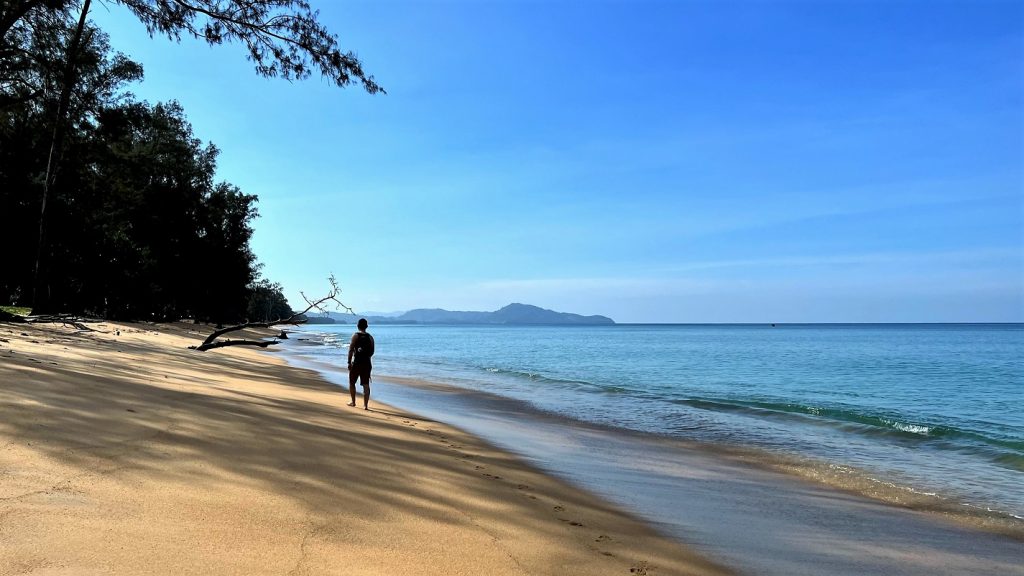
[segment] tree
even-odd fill
[[[51,309],[121,319],[166,320],[187,316],[215,322],[233,323],[246,319],[249,287],[257,276],[257,265],[249,245],[257,199],[228,183],[215,181],[217,148],[198,139],[177,102],[152,105],[135,101],[120,88],[142,74],[141,67],[119,54],[112,54],[102,31],[85,26],[75,88],[68,102],[67,137],[47,213],[50,231],[41,275],[34,275],[34,253],[17,248],[24,238],[32,238],[39,220],[42,181],[52,119],[59,94],[59,71],[66,39],[76,32],[77,19],[70,18],[46,21],[25,32],[7,36],[19,51],[52,46],[53,54],[41,49],[23,72],[23,78],[43,88],[42,95],[0,109],[0,209],[8,236],[16,240],[0,268],[0,303],[31,304],[33,277],[38,278]],[[48,63],[58,63],[56,74]]]
[[[146,26],[151,36],[158,34],[177,40],[184,34],[202,39],[212,45],[239,40],[245,45],[258,74],[267,77],[281,77],[289,80],[308,78],[315,70],[341,88],[358,82],[371,94],[385,91],[363,69],[361,63],[353,53],[340,51],[336,37],[317,21],[318,14],[303,0],[116,0],[135,14]],[[53,119],[50,143],[41,190],[33,304],[37,312],[51,307],[43,286],[46,275],[46,251],[47,210],[60,161],[64,153],[70,102],[78,79],[80,46],[89,42],[87,19],[92,0],[82,0],[81,4],[73,0],[10,0],[0,7],[0,54],[5,63],[0,68],[0,84],[4,89],[0,104],[37,97],[40,93],[21,82],[24,54],[12,50],[13,40],[25,35],[32,23],[57,14],[66,16],[79,5],[77,25],[69,39],[59,80],[61,89]],[[9,99],[7,92],[18,93]]]
[[[249,286],[249,297],[247,307],[247,318],[252,321],[259,322],[269,322],[286,318],[291,316],[293,312],[284,295],[282,285],[261,279]]]
[[[111,107],[99,119],[93,163],[97,190],[95,195],[103,204],[92,209],[96,248],[105,256],[94,265],[105,272],[93,285],[103,293],[108,317],[163,319],[173,319],[184,316],[216,322],[236,322],[245,318],[249,284],[256,278],[255,258],[249,246],[257,199],[229,183],[214,183],[218,150],[196,138],[178,103],[150,105],[140,103]]]
[[[56,155],[51,156],[54,117],[61,104],[61,75],[69,37],[76,32],[75,21],[67,14],[52,12],[25,19],[3,40],[6,53],[17,56],[0,60],[4,78],[0,110],[0,204],[4,207],[5,231],[19,242],[39,236],[43,196],[58,243],[47,243],[43,254],[36,250],[44,244],[28,242],[27,250],[10,250],[0,271],[0,291],[31,301],[33,286],[32,276],[38,278],[44,297],[51,296],[48,266],[63,275],[63,262],[53,260],[53,255],[67,249],[58,237],[81,229],[81,223],[74,220],[76,212],[89,195],[82,187],[89,176],[84,162],[90,133],[101,110],[124,100],[120,91],[124,84],[142,77],[142,67],[121,54],[111,53],[105,33],[90,27],[84,28],[76,59],[78,70],[74,89],[65,103],[65,143],[58,158],[65,167],[59,183],[54,177],[44,178],[49,159],[58,159]],[[26,258],[31,279],[26,284],[22,275]],[[65,193],[49,195],[57,184]],[[48,265],[34,271],[37,262]]]

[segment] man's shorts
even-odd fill
[[[372,366],[368,364],[353,364],[349,369],[349,379],[350,385],[354,385],[358,379],[361,379],[361,384],[364,388],[369,385]]]

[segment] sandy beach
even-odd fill
[[[236,347],[201,353],[186,349],[206,334],[194,326],[100,323],[83,332],[70,326],[0,324],[0,575],[111,574],[625,574],[725,574],[729,572],[583,490],[539,472],[522,461],[452,427],[374,402],[370,412],[346,407],[347,395],[312,372],[286,365],[275,352]]]

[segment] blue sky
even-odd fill
[[[321,294],[332,271],[342,284],[344,301],[357,310],[391,311],[423,307],[490,311],[514,301],[585,314],[605,314],[621,322],[843,322],[1024,321],[1024,6],[1015,2],[318,2],[322,19],[387,90],[387,96],[334,88],[320,79],[294,83],[258,78],[240,46],[209,47],[194,40],[151,39],[122,7],[97,5],[93,15],[117,49],[144,63],[146,80],[132,91],[150,101],[180,100],[198,136],[222,148],[218,176],[261,198],[254,245],[267,277],[283,284],[294,306],[302,303],[298,293]]]

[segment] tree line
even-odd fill
[[[279,318],[292,314],[280,286],[260,277],[259,265],[250,247],[258,198],[216,178],[217,147],[196,137],[180,105],[173,101],[153,104],[135,99],[126,88],[143,78],[142,65],[111,49],[107,35],[87,19],[90,0],[5,0],[0,17],[0,212],[8,239],[0,273],[0,304],[30,306],[35,313],[83,313],[114,319],[172,320],[187,317],[220,323]],[[122,0],[154,35],[193,35],[214,44],[236,39],[247,43],[258,74],[303,79],[315,68],[340,86],[359,80],[371,94],[380,90],[351,54],[343,54],[305,2],[291,0],[237,1],[199,0],[190,4],[169,0]]]

